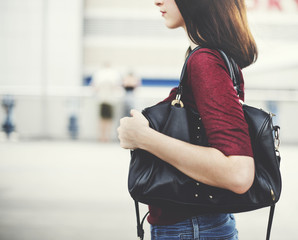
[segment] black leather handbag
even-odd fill
[[[260,109],[249,106],[243,103],[242,105],[246,121],[248,123],[255,164],[255,176],[253,184],[249,190],[243,194],[237,194],[231,191],[207,185],[199,182],[187,176],[169,164],[150,153],[140,149],[131,152],[131,158],[128,181],[128,187],[130,195],[135,201],[137,215],[138,229],[138,236],[142,239],[144,234],[142,227],[144,220],[140,224],[138,202],[158,206],[171,206],[196,208],[196,212],[203,213],[236,213],[248,211],[270,206],[271,208],[267,231],[267,239],[269,239],[273,216],[275,203],[279,200],[281,192],[280,155],[278,150],[279,142],[279,126],[273,126],[272,119],[273,114],[264,111]],[[186,142],[207,147],[208,143],[199,113],[193,109],[183,106],[181,99],[183,83],[185,82],[186,76],[187,59],[200,48],[198,47],[191,52],[185,62],[181,75],[176,98],[173,102],[163,102],[143,110],[143,114],[149,122],[150,127],[164,134]],[[235,89],[239,90],[239,75],[238,68],[234,61],[226,56],[224,52],[219,51],[225,62],[229,70]]]

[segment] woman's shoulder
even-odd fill
[[[218,50],[214,49],[205,48],[201,48],[197,50],[190,56],[188,63],[193,64],[200,63],[200,65],[216,63],[224,64],[224,61],[220,54]]]
[[[189,59],[187,63],[187,70],[188,72],[193,70],[194,68],[198,71],[214,71],[218,72],[223,71],[228,72],[227,66],[226,65],[218,50],[214,49],[205,48],[201,48],[197,50],[189,57]]]
[[[212,88],[220,85],[223,89],[225,85],[228,89],[233,85],[228,68],[226,65],[224,60],[221,55],[219,51],[215,49],[204,48],[200,48],[191,55],[188,61],[187,65],[188,83],[192,85],[200,84],[201,89],[205,86],[206,88],[210,87]],[[243,94],[244,86],[244,82],[242,74],[241,69],[239,69],[240,75],[240,88],[242,92],[240,95],[241,99],[244,99],[244,92]]]

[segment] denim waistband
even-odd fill
[[[151,226],[151,234],[152,240],[200,240],[221,239],[230,240],[234,240],[238,239],[238,233],[236,229],[235,220],[233,214],[215,214],[211,215],[202,215],[190,218],[186,220],[172,225],[162,226]]]

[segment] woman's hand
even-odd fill
[[[190,177],[200,182],[210,185],[230,190],[238,194],[243,194],[249,189],[253,182],[255,173],[254,172],[254,162],[252,157],[235,155],[231,156],[226,156],[221,152],[215,148],[211,147],[205,147],[191,144],[168,136],[150,128],[147,119],[139,112],[135,110],[131,110],[132,117],[125,117],[120,120],[120,125],[118,129],[118,135],[121,147],[128,149],[135,149],[139,148],[149,152],[173,166]]]
[[[133,109],[130,113],[132,117],[125,117],[120,120],[120,125],[117,130],[118,132],[118,137],[120,141],[120,146],[123,148],[128,149],[132,149],[141,148],[141,145],[142,141],[146,141],[146,135],[145,137],[146,130],[150,129],[148,120],[143,116],[143,114],[138,111]]]

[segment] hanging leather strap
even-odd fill
[[[270,238],[271,229],[273,221],[274,212],[275,208],[275,203],[274,205],[270,207],[270,211],[267,227],[266,240],[269,240]]]
[[[141,222],[140,219],[139,205],[138,201],[134,200],[135,204],[136,215],[137,225],[137,233],[138,239],[143,240],[144,236],[144,231],[143,227],[144,221],[149,213],[149,211],[146,213]]]

